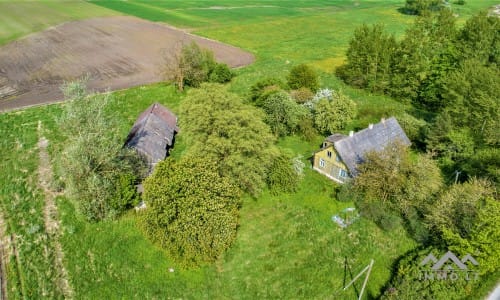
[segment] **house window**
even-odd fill
[[[341,161],[340,157],[337,153],[336,157],[336,161],[339,162]]]
[[[319,163],[320,167],[323,168],[325,167],[325,160],[322,158],[320,158]]]
[[[327,151],[327,155],[330,159],[332,156],[332,152],[331,151]]]
[[[339,174],[339,176],[343,178],[347,177],[347,173],[346,170],[342,169],[340,169]]]

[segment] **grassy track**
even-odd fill
[[[88,224],[77,216],[72,202],[62,196],[57,199],[62,223],[61,241],[65,255],[65,263],[76,298],[89,299],[117,298],[258,299],[270,298],[311,299],[352,299],[355,295],[354,288],[343,294],[334,294],[350,276],[343,273],[345,256],[354,276],[374,257],[374,271],[368,285],[368,294],[375,298],[390,276],[391,267],[397,258],[417,245],[402,230],[386,233],[379,230],[374,224],[362,219],[346,230],[340,230],[329,218],[351,204],[336,201],[333,196],[333,184],[308,168],[297,194],[273,196],[265,192],[259,199],[246,198],[241,213],[241,224],[236,242],[223,259],[213,265],[194,270],[182,270],[170,261],[163,251],[147,241],[137,228],[133,211],[116,221]],[[322,86],[342,89],[357,102],[360,116],[346,130],[359,129],[383,116],[396,114],[413,109],[394,100],[346,87],[332,75],[334,68],[343,62],[344,52],[354,28],[363,23],[384,22],[389,31],[399,35],[414,18],[397,13],[404,0],[390,0],[382,1],[321,0],[304,1],[286,0],[160,1],[125,1],[99,1],[94,3],[45,1],[41,2],[0,2],[0,44],[64,21],[101,15],[128,14],[191,29],[198,34],[244,48],[255,53],[258,59],[254,65],[240,70],[230,89],[244,96],[255,81],[263,77],[276,76],[283,79],[291,66],[303,62],[313,65],[321,74]],[[50,240],[44,235],[42,210],[43,198],[36,186],[37,152],[37,120],[43,121],[44,134],[51,142],[49,150],[53,152],[60,148],[61,136],[55,122],[61,112],[61,104],[0,115],[0,149],[2,156],[0,167],[0,208],[8,220],[8,233],[18,237],[19,262],[12,256],[9,268],[10,298],[60,298],[54,283]],[[124,137],[140,111],[157,100],[176,112],[184,95],[176,93],[170,86],[158,84],[117,92],[109,113],[119,115],[122,119],[120,130]],[[280,147],[304,156],[304,162],[318,146],[322,137],[311,143],[296,137],[289,137],[278,142]],[[470,0],[466,6],[457,8],[462,19],[480,9],[497,3],[489,0],[479,1]],[[172,156],[180,157],[189,144],[180,133]],[[167,271],[172,266],[176,272]]]
[[[74,1],[57,1],[53,0],[31,1],[8,1],[0,0],[0,45],[2,45],[31,33],[40,31],[52,26],[69,21],[94,17],[116,15],[120,12],[111,10],[83,1],[78,0]]]

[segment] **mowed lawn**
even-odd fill
[[[0,0],[0,45],[2,45],[31,33],[41,31],[51,26],[74,20],[84,19],[93,17],[119,15],[119,12],[107,9],[81,0],[63,1],[48,0],[30,1],[10,1]]]
[[[163,251],[145,239],[136,226],[136,214],[132,211],[118,220],[92,224],[87,223],[76,214],[73,202],[62,196],[57,198],[62,224],[61,242],[65,255],[65,264],[77,299],[120,299],[133,298],[166,299],[353,299],[362,282],[342,294],[338,290],[374,258],[374,269],[368,282],[367,293],[375,298],[390,277],[393,265],[398,257],[417,246],[400,228],[392,232],[383,232],[371,222],[361,219],[346,230],[339,229],[330,218],[352,204],[335,200],[333,183],[311,170],[307,160],[318,147],[323,137],[318,136],[314,142],[307,142],[296,136],[279,140],[279,147],[303,156],[307,168],[297,193],[272,196],[266,191],[258,199],[244,198],[237,240],[225,256],[213,265],[193,270],[183,270],[170,261]],[[383,116],[400,113],[413,108],[388,98],[369,94],[343,85],[332,73],[335,67],[341,64],[352,32],[360,24],[382,22],[390,32],[400,36],[414,18],[397,12],[405,1],[291,1],[240,1],[236,0],[216,1],[140,1],[127,1],[69,2],[0,2],[0,44],[32,32],[72,19],[115,14],[128,14],[189,29],[198,34],[244,48],[256,54],[256,64],[235,71],[239,74],[228,88],[244,97],[250,86],[260,78],[275,76],[284,80],[291,66],[304,62],[314,66],[321,74],[322,86],[341,89],[358,103],[359,117],[346,129],[361,128]],[[38,120],[42,123],[42,134],[50,140],[49,149],[53,155],[61,147],[61,135],[55,121],[61,114],[62,105],[56,104],[0,115],[0,150],[3,154],[0,169],[0,208],[8,221],[9,233],[17,237],[20,260],[12,259],[9,269],[10,295],[13,300],[23,295],[28,298],[60,298],[51,269],[54,259],[50,253],[52,242],[45,234],[42,214],[43,194],[37,186]],[[154,101],[159,101],[176,112],[185,94],[176,93],[170,85],[157,84],[117,92],[109,114],[118,114],[122,121],[120,129],[124,138],[139,113]],[[472,0],[459,10],[462,18],[497,2]],[[179,158],[189,144],[180,133],[172,155]],[[52,158],[57,166],[57,154]]]

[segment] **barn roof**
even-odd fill
[[[386,146],[392,142],[398,141],[406,145],[410,145],[410,141],[401,127],[395,118],[391,117],[376,124],[370,125],[369,127],[351,135],[343,138],[334,142],[334,146],[342,160],[349,170],[352,176],[357,176],[357,165],[364,162],[365,153],[372,151],[382,151]]]
[[[126,143],[126,146],[133,148],[147,158],[148,162],[153,166],[158,162],[165,158],[169,147],[173,146],[174,134],[179,131],[177,124],[177,117],[170,110],[158,103],[153,103],[138,117],[129,133]]]

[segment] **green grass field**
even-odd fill
[[[82,0],[70,1],[56,1],[52,0],[32,1],[8,1],[0,0],[0,45],[2,45],[31,33],[41,31],[51,26],[74,20],[103,16],[108,16],[120,14],[121,13],[88,3]]]
[[[346,258],[353,276],[374,258],[375,264],[368,286],[368,298],[375,298],[390,277],[393,263],[416,245],[401,229],[388,233],[382,231],[371,222],[361,219],[346,230],[339,229],[329,218],[352,204],[339,202],[333,196],[334,184],[308,168],[297,193],[273,196],[266,192],[257,199],[245,198],[236,243],[217,264],[192,270],[183,270],[170,261],[163,251],[145,239],[137,227],[135,213],[130,212],[118,220],[89,224],[78,216],[71,201],[63,196],[57,197],[63,233],[61,241],[65,255],[65,264],[77,299],[169,298],[204,299],[354,299],[354,288],[342,294],[337,292],[350,278],[349,272],[345,275],[344,263]],[[356,101],[360,114],[347,130],[361,128],[383,116],[398,114],[413,108],[386,97],[374,95],[344,86],[331,72],[341,63],[351,35],[355,27],[363,23],[384,22],[388,30],[399,36],[413,19],[398,12],[404,1],[389,0],[383,1],[295,1],[289,0],[233,1],[134,1],[64,2],[0,2],[0,44],[64,21],[101,15],[128,14],[191,29],[198,34],[244,48],[256,54],[257,60],[253,65],[237,70],[238,75],[229,88],[243,97],[254,82],[260,78],[274,76],[284,79],[291,66],[304,62],[313,65],[321,74],[322,86],[341,89]],[[43,124],[43,133],[50,141],[49,150],[54,154],[60,148],[61,136],[55,121],[61,114],[62,104],[57,104],[0,115],[0,149],[2,156],[0,179],[0,208],[8,221],[8,231],[17,237],[19,260],[12,258],[9,267],[9,298],[60,298],[52,272],[51,239],[45,234],[42,214],[43,194],[36,186],[38,161],[37,130],[38,120]],[[122,119],[120,130],[124,138],[138,114],[154,101],[159,101],[176,112],[184,96],[163,83],[116,92],[109,114],[119,114]],[[305,142],[297,136],[279,140],[279,147],[303,155],[305,161],[318,146],[322,137],[313,142]],[[465,7],[458,7],[461,20],[478,10],[493,5],[495,1],[469,1]],[[172,157],[180,157],[189,144],[180,133]],[[52,156],[57,167],[57,155]],[[176,272],[168,272],[171,266]]]

